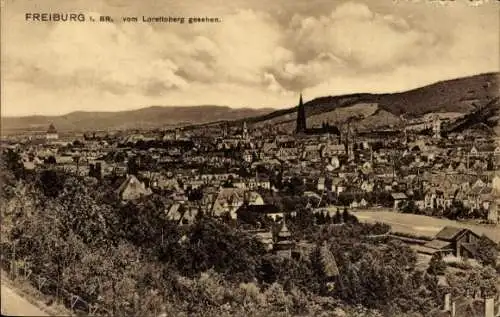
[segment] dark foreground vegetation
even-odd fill
[[[422,316],[439,306],[442,295],[436,274],[418,271],[416,254],[406,245],[383,235],[389,229],[381,224],[371,225],[355,223],[340,225],[324,225],[314,230],[307,226],[306,216],[290,224],[292,230],[316,243],[314,250],[307,256],[297,259],[283,258],[267,253],[260,242],[237,227],[201,215],[192,225],[179,227],[166,220],[164,210],[169,203],[162,196],[153,196],[139,202],[123,204],[116,199],[107,181],[93,178],[79,178],[54,170],[26,172],[15,153],[2,153],[1,181],[2,221],[2,266],[7,269],[12,260],[21,260],[32,273],[57,282],[57,288],[40,288],[48,295],[57,297],[60,288],[76,294],[98,309],[100,313],[115,316],[157,316],[163,313],[171,316]],[[453,280],[455,292],[463,291],[463,286],[472,282],[465,278]],[[492,290],[491,283],[478,283],[483,291]],[[469,278],[483,279],[490,271]]]

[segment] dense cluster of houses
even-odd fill
[[[166,211],[169,218],[179,223],[190,223],[200,211],[215,217],[227,217],[235,219],[241,208],[266,215],[275,219],[293,210],[279,210],[265,199],[264,193],[279,195],[292,185],[301,187],[300,195],[308,198],[313,209],[318,210],[326,206],[344,206],[354,209],[385,207],[398,212],[429,212],[448,209],[459,203],[465,210],[462,217],[479,212],[484,221],[499,223],[498,208],[500,193],[500,146],[493,140],[450,140],[408,132],[394,134],[389,137],[375,134],[361,135],[355,133],[300,135],[281,132],[268,127],[251,130],[245,122],[242,127],[212,126],[189,131],[135,131],[111,133],[106,132],[60,137],[54,125],[50,126],[44,137],[2,142],[3,146],[19,151],[26,169],[44,168],[48,165],[81,175],[99,178],[110,176],[123,177],[115,190],[120,199],[127,201],[150,195],[155,191],[171,199],[172,204]]]
[[[186,192],[198,189],[202,192],[204,209],[216,215],[226,212],[231,214],[244,199],[263,191],[280,192],[285,184],[293,179],[299,179],[308,193],[325,203],[348,206],[352,208],[391,207],[397,211],[408,207],[410,200],[414,210],[450,209],[454,202],[460,202],[468,212],[483,211],[486,219],[498,223],[500,147],[492,140],[480,143],[472,141],[457,142],[416,135],[405,134],[387,138],[326,135],[301,136],[286,134],[260,133],[256,137],[244,123],[243,129],[235,128],[230,132],[218,129],[184,132],[177,129],[175,133],[163,132],[123,133],[103,136],[60,138],[54,126],[50,125],[44,140],[32,139],[10,145],[20,152],[27,169],[42,168],[48,164],[82,175],[104,177],[110,175],[128,176],[119,190],[123,199],[133,199],[141,195],[147,195],[155,190],[166,191],[180,204],[188,202]],[[227,195],[229,186],[239,194]],[[131,161],[137,167],[131,172]],[[129,174],[134,174],[136,180],[132,179]]]

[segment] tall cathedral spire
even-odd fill
[[[302,93],[300,93],[300,97],[299,102],[297,113],[296,132],[297,133],[302,133],[306,131],[306,121],[305,108],[303,102]]]

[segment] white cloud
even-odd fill
[[[296,31],[291,33],[297,36],[293,41],[297,46],[297,53],[304,55],[331,53],[342,60],[347,61],[361,71],[393,66],[403,62],[409,62],[420,56],[434,44],[434,38],[432,34],[416,29],[409,29],[405,20],[388,15],[382,15],[371,12],[368,6],[349,2],[336,8],[329,17],[312,18],[306,19]]]
[[[367,20],[371,20],[374,16],[374,15],[368,6],[364,4],[352,2],[348,2],[339,6],[331,13],[331,17],[335,20],[339,20],[346,19],[350,20],[353,19],[359,19],[363,21]]]
[[[260,83],[263,69],[273,65],[273,54],[281,38],[281,29],[269,15],[264,13],[249,10],[241,11],[234,15],[225,18],[224,26],[220,27],[213,35],[213,41],[219,46],[220,54],[217,56],[216,65],[218,72],[217,76],[223,80],[235,81],[247,84],[256,84]]]
[[[293,10],[293,4],[280,11],[279,19],[265,2],[255,7],[244,1],[228,6],[222,15],[223,23],[190,25],[129,23],[90,23],[28,24],[14,16],[5,32],[7,46],[2,53],[3,99],[3,113],[28,113],[43,101],[60,112],[89,109],[100,110],[138,107],[153,104],[192,104],[209,103],[241,106],[294,105],[296,92],[305,90],[310,97],[355,92],[372,92],[402,90],[442,79],[499,69],[498,16],[479,8],[475,16],[470,9],[433,8],[411,18],[393,7],[382,12],[380,7],[349,1],[338,5],[322,3],[322,9],[313,12],[315,6],[300,5],[301,10]],[[155,5],[148,14],[180,13],[194,15],[210,11],[212,6],[206,3],[203,12],[193,12],[187,4],[177,11],[166,5]],[[132,15],[140,6],[123,7]],[[443,20],[449,27],[438,27],[435,20]]]
[[[180,88],[185,88],[188,84],[184,79],[176,74],[178,67],[172,60],[162,58],[154,45],[142,45],[138,42],[142,37],[130,36],[126,29],[110,23],[102,24],[61,23],[55,25],[47,37],[43,42],[36,45],[37,53],[33,54],[31,50],[16,50],[14,55],[10,54],[10,58],[18,61],[18,67],[25,67],[26,77],[30,77],[29,71],[34,68],[41,72],[50,80],[62,79],[69,85],[123,88],[129,90],[147,91],[152,83],[165,89]],[[146,25],[138,25],[137,28],[142,29],[146,35],[150,28]]]

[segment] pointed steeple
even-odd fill
[[[297,111],[296,134],[297,133],[301,133],[306,131],[306,123],[305,106],[304,108],[302,93],[300,93],[299,103]]]
[[[287,227],[285,219],[283,219],[283,227],[282,225],[281,229],[278,234],[278,237],[282,239],[289,239],[291,235],[291,234]]]
[[[242,132],[243,139],[247,140],[248,138],[248,129],[246,121],[244,121],[243,124],[243,134]]]

